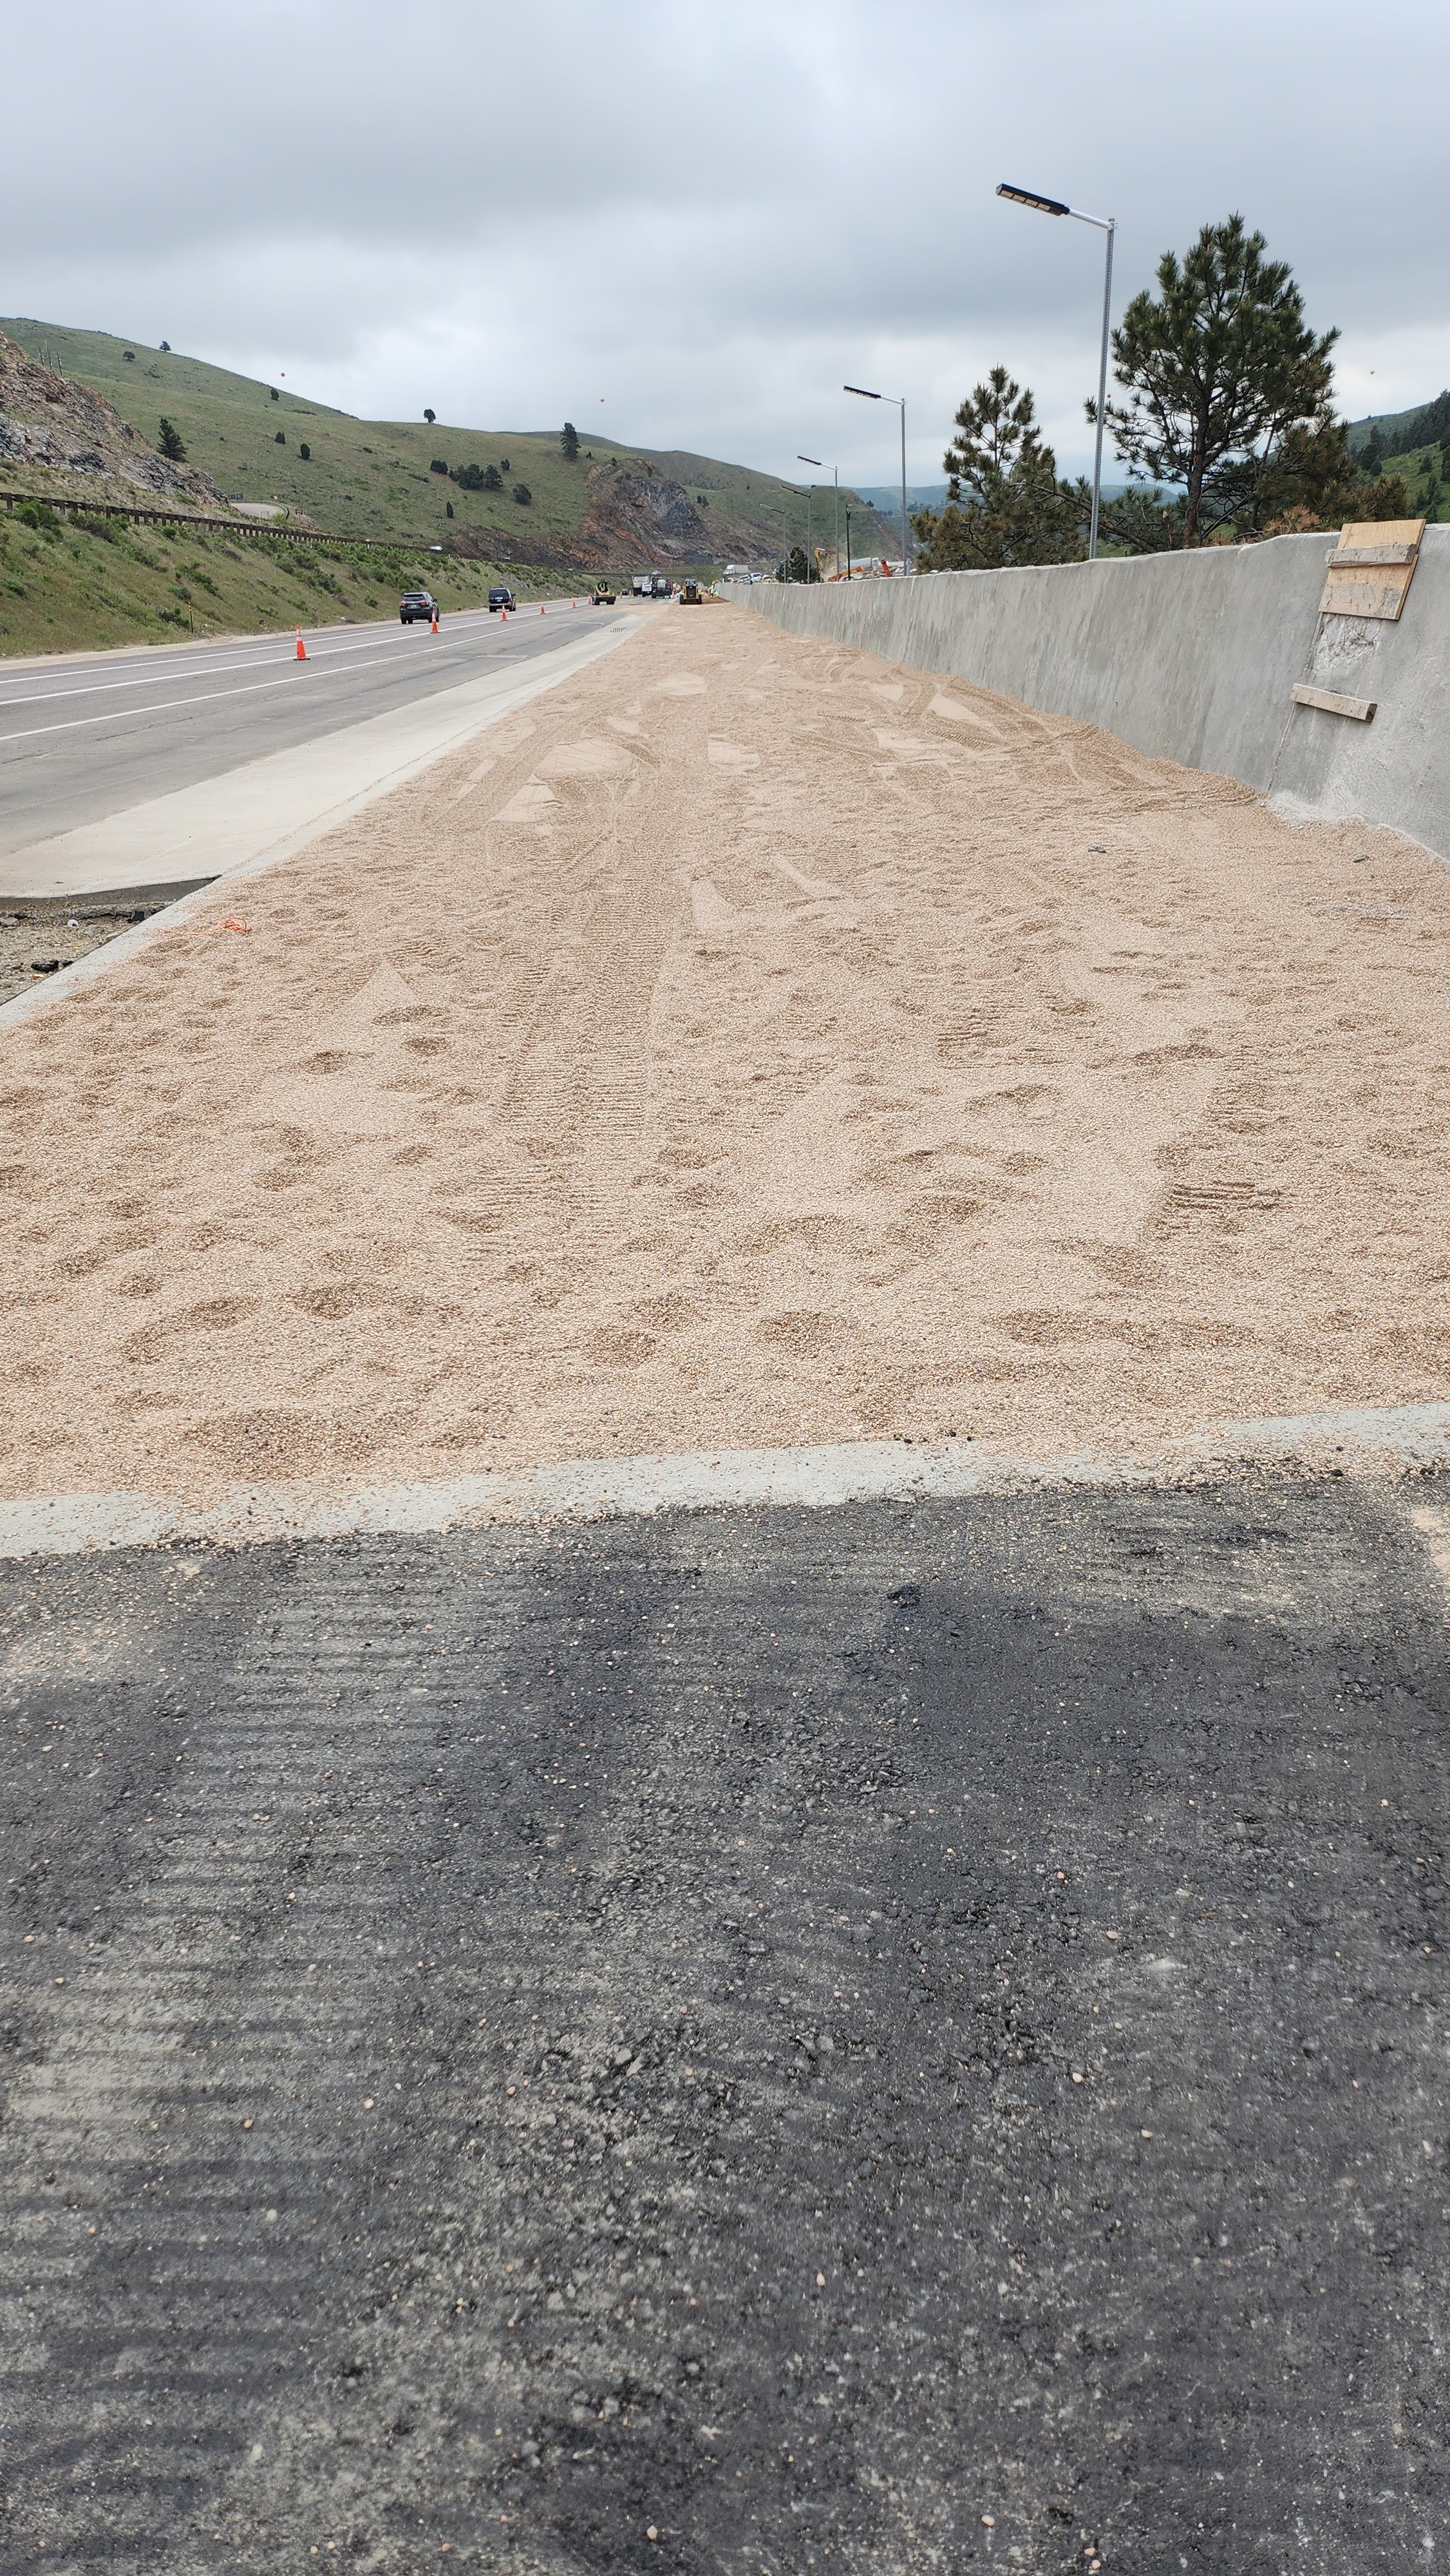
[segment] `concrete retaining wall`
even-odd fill
[[[1317,616],[1330,537],[1318,535],[1139,559],[999,572],[972,572],[805,587],[761,584],[738,596],[791,632],[834,639],[1103,726],[1144,751],[1232,776],[1271,795],[1288,813],[1388,824],[1450,860],[1450,527],[1429,527],[1400,622]],[[1378,703],[1369,725],[1293,704],[1289,692],[1298,681]]]

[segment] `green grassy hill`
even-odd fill
[[[571,595],[557,576],[529,586],[513,571],[416,550],[289,545],[284,538],[195,531],[179,524],[137,525],[113,519],[60,517],[42,505],[0,514],[0,657],[95,648],[188,635],[260,633],[393,616],[402,590],[422,582],[446,611],[485,605],[490,581],[506,578],[521,598]]]
[[[1377,431],[1381,450],[1385,455],[1410,453],[1432,437],[1439,438],[1450,425],[1450,419],[1443,416],[1450,408],[1450,395],[1442,393],[1431,401],[1395,415],[1370,416],[1346,424],[1351,452],[1359,454]]]
[[[225,494],[261,501],[277,500],[331,531],[424,544],[503,530],[529,560],[549,560],[549,548],[577,537],[590,506],[589,463],[638,461],[684,487],[707,526],[721,532],[716,564],[740,552],[758,562],[805,538],[806,498],[771,476],[692,454],[621,447],[580,421],[581,454],[573,465],[564,461],[558,432],[479,431],[438,423],[365,422],[280,387],[277,399],[266,385],[174,352],[158,352],[114,337],[20,318],[0,321],[1,329],[32,357],[99,391],[154,447],[163,415],[180,431],[190,462],[205,468]],[[435,458],[452,468],[496,466],[505,487],[501,493],[467,492],[430,469]],[[861,508],[862,543],[883,543],[873,515]],[[648,567],[632,546],[613,567],[620,572]],[[521,483],[532,496],[525,504],[512,496]],[[819,542],[822,502],[817,499],[814,531]]]
[[[1450,441],[1437,442],[1401,453],[1385,454],[1380,471],[1386,475],[1401,474],[1409,487],[1413,514],[1434,521],[1450,517]]]

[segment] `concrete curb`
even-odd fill
[[[776,1450],[731,1450],[571,1462],[412,1484],[321,1491],[316,1484],[276,1484],[237,1490],[200,1509],[128,1494],[75,1494],[0,1505],[0,1561],[175,1544],[236,1546],[381,1534],[422,1535],[470,1525],[648,1517],[666,1511],[828,1509],[869,1502],[962,1500],[1035,1487],[1095,1489],[1185,1485],[1243,1466],[1296,1467],[1323,1474],[1334,1466],[1450,1467],[1450,1401],[1224,1422],[1173,1445],[1155,1458],[1074,1455],[1039,1461],[975,1453],[967,1443],[860,1442]]]
[[[490,674],[428,699],[414,702],[355,728],[344,728],[272,758],[298,762],[298,749],[325,759],[348,733],[391,722],[393,715],[453,707],[459,721],[415,756],[401,760],[239,863],[216,874],[145,922],[128,929],[58,974],[0,1006],[0,1032],[48,1007],[72,1000],[102,973],[187,920],[223,886],[228,889],[294,855],[315,840],[396,789],[554,685],[569,678],[639,631],[638,620],[616,618],[598,631],[533,658],[514,675]],[[227,786],[246,773],[231,772],[178,795],[191,798]],[[27,899],[84,903],[94,899],[84,894]],[[464,711],[455,703],[466,696],[474,702]]]

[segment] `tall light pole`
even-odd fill
[[[833,464],[834,515],[833,532],[833,547],[836,569],[836,578],[840,578],[840,507],[839,468]],[[823,461],[807,457],[798,453],[798,460],[812,463],[824,470]]]
[[[836,542],[835,546],[837,573],[839,578],[839,481],[838,468],[833,467],[836,499]],[[815,486],[808,487],[808,582],[812,576],[811,571],[812,558],[809,543],[811,496]],[[817,460],[798,452],[797,461],[809,462],[824,471],[823,460]]]
[[[901,447],[901,507],[903,546],[902,570],[904,575],[910,571],[910,540],[907,516],[906,485],[905,397],[892,397],[847,384],[843,389],[849,393],[867,399],[892,403],[898,406],[900,413]]]
[[[807,576],[809,580],[809,547],[811,516],[811,496],[813,487],[803,487],[807,501]],[[782,573],[784,581],[789,581],[790,544],[787,537]],[[802,487],[796,487],[783,482],[783,489],[800,497]],[[800,461],[814,461],[806,458]]]
[[[1088,557],[1096,559],[1100,511],[1102,453],[1109,339],[1113,253],[1116,225],[1115,218],[1096,218],[1061,201],[1005,183],[998,183],[996,195],[1058,217],[1072,217],[1106,232],[1105,272],[1098,400],[1096,412],[1096,444]]]

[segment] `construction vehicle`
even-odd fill
[[[592,597],[592,605],[615,605],[617,596],[616,591],[606,578],[601,577],[594,586]]]
[[[705,594],[699,582],[692,578],[687,578],[683,583],[680,594],[680,604],[704,604]]]

